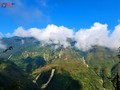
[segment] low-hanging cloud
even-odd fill
[[[5,49],[6,47],[7,46],[3,44],[1,40],[2,38],[2,33],[0,33],[0,49]]]
[[[76,41],[75,46],[76,47],[79,49],[83,50],[84,51],[88,50],[93,46],[95,45],[108,47],[114,49],[119,47],[120,45],[120,25],[115,26],[115,28],[111,34],[109,29],[108,31],[107,25],[108,26],[107,24],[95,23],[94,24],[94,25],[90,27],[92,28],[86,29],[81,29],[76,32],[73,31],[73,30],[63,26],[58,26],[51,24],[53,25],[48,25],[46,28],[42,29],[35,28],[31,28],[27,30],[26,30],[22,27],[18,27],[13,34],[14,36],[25,37],[33,37],[40,41],[42,41],[49,44],[53,44],[51,43],[62,45],[65,47],[71,46],[70,45],[70,44],[67,40],[68,38],[72,38],[71,39]]]
[[[116,26],[112,34],[111,33],[110,41],[109,42],[111,43],[109,43],[112,48],[116,48],[120,47],[120,24]],[[108,46],[109,46],[109,45],[108,44]]]
[[[79,48],[79,49],[86,50],[90,49],[92,46],[97,45],[103,46],[107,46],[109,42],[109,32],[107,28],[107,24],[94,23],[94,25],[89,29],[80,29],[77,33],[76,31],[75,38],[75,39],[77,42],[75,46]]]
[[[75,36],[75,39],[77,42],[75,46],[80,49],[86,51],[84,50],[88,50],[93,46],[97,45],[99,46],[103,46],[113,49],[117,49],[120,45],[120,25],[115,26],[115,28],[111,34],[109,29],[108,31],[107,25],[108,26],[107,24],[95,23],[94,24],[91,28],[87,29],[81,29],[77,32],[76,33],[74,36]]]
[[[67,42],[67,38],[73,38],[73,30],[67,28],[63,26],[58,27],[58,26],[51,24],[53,25],[48,25],[45,29],[31,28],[27,30],[23,30],[25,29],[22,27],[20,27],[16,30],[15,31],[13,34],[13,35],[23,37],[33,37],[40,41],[43,41],[44,43],[53,44],[51,43],[62,45],[65,47],[67,47],[71,45]]]

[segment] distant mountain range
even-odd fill
[[[98,46],[94,46],[90,49],[87,51],[83,51],[78,49],[74,46],[76,42],[74,40],[68,39],[68,42],[72,45],[69,47],[65,48],[61,45],[57,44],[47,44],[41,41],[41,42],[31,37],[30,38],[12,37],[10,38],[3,38],[2,41],[7,47],[12,46],[14,50],[10,50],[4,53],[3,54],[3,49],[0,50],[1,54],[0,55],[0,90],[113,90],[112,82],[109,78],[111,77],[111,71],[114,65],[115,65],[120,61],[117,57],[117,51],[111,49],[106,47]]]

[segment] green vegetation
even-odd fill
[[[75,42],[69,39],[68,40],[71,44],[72,46],[67,48],[63,48],[62,45],[55,49],[55,45],[42,45],[43,43],[36,40],[37,39],[31,38],[26,38],[14,37],[10,38],[4,38],[2,42],[8,45],[13,46],[13,50],[9,51],[6,53],[1,54],[0,58],[0,90],[40,90],[42,85],[47,82],[50,76],[51,72],[53,68],[55,69],[55,73],[52,79],[48,85],[45,89],[46,90],[101,90],[105,89],[108,90],[112,90],[113,87],[111,82],[109,78],[111,77],[111,69],[114,65],[118,63],[119,61],[116,55],[115,51],[108,48],[99,46],[95,46],[88,51],[85,52],[81,51],[74,47]],[[36,83],[32,81],[39,75],[40,75],[37,80]],[[8,58],[12,53],[12,57],[8,60]],[[24,40],[24,44],[20,42],[22,41],[20,40]]]
[[[4,59],[0,59],[0,90],[38,90],[37,86],[33,83],[32,84],[31,80],[28,79],[27,76],[24,71],[23,71],[16,65],[12,62],[3,60]]]

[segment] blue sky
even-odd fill
[[[14,32],[14,30],[21,26],[25,28],[26,29],[34,27],[39,28],[44,28],[49,24],[54,24],[58,26],[65,26],[65,27],[73,29],[75,31],[79,30],[81,28],[90,28],[95,22],[99,22],[103,24],[107,24],[109,29],[111,30],[115,29],[113,28],[120,23],[120,8],[119,3],[120,5],[120,0],[0,0],[0,2],[13,2],[16,4],[11,8],[4,8],[0,7],[0,32],[4,33],[2,34],[10,33]]]

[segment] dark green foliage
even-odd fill
[[[36,89],[37,90],[38,89],[36,85],[34,83],[33,84],[31,80],[27,79],[27,77],[24,71],[22,70],[16,65],[12,62],[10,61],[6,61],[2,59],[0,59],[0,90],[35,90]]]
[[[82,90],[82,86],[79,82],[79,81],[73,79],[67,71],[64,70],[63,69],[61,74],[56,72],[53,78],[52,79],[52,80],[48,86],[45,90]],[[45,83],[46,83],[49,78],[51,70],[50,72],[50,70],[46,72],[42,72],[42,73],[39,78],[37,82],[39,86],[40,86]]]
[[[31,72],[39,67],[44,66],[46,62],[45,61],[42,57],[30,58],[32,57],[28,57],[25,59],[20,61],[23,61],[21,62],[20,63],[25,66],[21,67],[22,68],[28,73],[32,73]]]
[[[46,89],[47,90],[82,90],[82,85],[78,82],[80,81],[75,80],[71,77],[70,77],[69,73],[68,73],[64,71],[64,73],[62,74],[55,74],[54,79],[53,77],[52,81]]]

